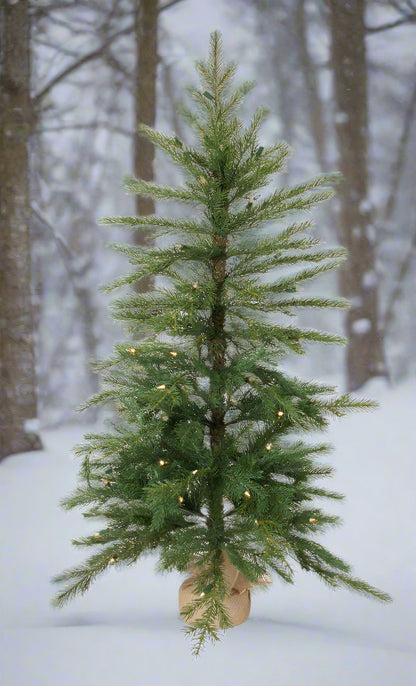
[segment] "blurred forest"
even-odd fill
[[[135,133],[140,121],[188,138],[177,111],[187,85],[194,80],[193,62],[207,53],[209,31],[221,29],[227,56],[239,64],[239,77],[257,80],[257,86],[248,100],[247,116],[260,103],[272,111],[262,134],[267,144],[283,137],[295,150],[287,171],[277,184],[294,183],[321,172],[340,170],[345,176],[335,199],[316,215],[317,232],[329,243],[346,245],[351,256],[339,275],[320,278],[316,291],[346,296],[352,303],[346,314],[307,315],[304,324],[349,336],[346,351],[310,348],[306,357],[287,361],[299,374],[336,377],[350,390],[360,390],[370,378],[380,376],[392,385],[415,372],[414,341],[416,337],[416,207],[414,198],[416,141],[416,0],[78,0],[0,0],[0,433],[0,457],[40,447],[39,428],[76,420],[93,421],[92,410],[77,416],[73,410],[97,390],[98,378],[89,363],[108,354],[114,342],[123,339],[123,331],[110,319],[108,298],[98,288],[127,270],[127,264],[105,247],[111,241],[142,240],[140,235],[97,226],[97,219],[105,215],[155,212],[152,202],[128,197],[121,189],[121,178],[127,173],[172,184],[181,183],[176,170]],[[156,210],[172,213],[172,205]]]

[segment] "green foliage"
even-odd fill
[[[54,578],[64,586],[55,601],[59,605],[87,590],[92,581],[111,565],[133,564],[144,553],[158,550],[160,570],[185,570],[196,563],[202,569],[194,587],[198,598],[183,611],[185,620],[202,608],[202,616],[187,631],[195,641],[196,654],[207,640],[218,638],[217,619],[223,629],[231,625],[225,606],[226,590],[219,556],[225,550],[235,567],[254,584],[268,571],[289,583],[293,583],[292,559],[333,587],[344,586],[386,602],[388,595],[351,576],[349,566],[314,540],[317,534],[340,521],[319,508],[317,500],[343,497],[316,484],[316,480],[331,476],[331,467],[318,461],[330,448],[325,444],[311,445],[295,436],[326,428],[331,417],[344,415],[347,411],[371,407],[373,403],[337,393],[333,387],[289,377],[278,366],[286,352],[304,353],[304,341],[343,344],[340,336],[290,325],[287,318],[303,307],[346,307],[344,299],[298,293],[301,284],[339,266],[345,255],[343,248],[320,247],[310,220],[298,216],[331,196],[338,175],[323,175],[301,184],[264,194],[263,190],[284,166],[289,150],[283,142],[269,148],[259,143],[258,132],[266,111],[258,109],[247,127],[237,117],[238,106],[253,84],[232,87],[235,66],[223,63],[220,36],[213,33],[208,61],[196,63],[202,86],[189,92],[195,107],[182,111],[195,133],[195,146],[143,126],[141,134],[166,153],[183,170],[184,185],[174,189],[132,178],[125,181],[127,191],[156,199],[178,200],[196,207],[198,216],[184,219],[152,216],[107,218],[103,224],[118,224],[165,239],[162,247],[112,246],[130,260],[132,272],[112,283],[107,290],[135,284],[147,276],[163,276],[163,284],[146,293],[130,292],[115,300],[113,315],[126,323],[129,340],[116,346],[112,358],[96,365],[102,372],[103,389],[86,404],[114,403],[116,415],[110,433],[88,434],[76,453],[82,458],[81,485],[64,502],[65,508],[83,507],[85,517],[98,518],[101,531],[73,542],[78,546],[97,546],[100,551],[81,565]]]

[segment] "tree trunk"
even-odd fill
[[[349,340],[346,364],[348,390],[357,390],[369,379],[376,376],[386,376],[382,338],[379,331],[378,286],[375,268],[375,239],[372,218],[373,213],[368,197],[367,141],[368,137],[367,76],[364,21],[365,0],[351,0],[347,3],[342,0],[328,0],[332,48],[332,62],[336,108],[336,131],[339,155],[339,168],[345,178],[340,187],[339,240],[349,249],[349,258],[345,266],[340,271],[340,292],[352,302],[346,318],[346,334]]]
[[[307,19],[306,14],[305,0],[297,0],[295,17],[298,39],[297,43],[301,68],[304,82],[308,106],[307,111],[311,133],[314,142],[317,160],[321,171],[328,172],[326,147],[327,147],[328,134],[324,116],[323,105],[320,94],[317,70],[309,50],[308,41]]]
[[[27,0],[14,3],[3,2],[1,7],[2,43],[2,69],[0,83],[0,287],[1,308],[0,329],[0,459],[10,454],[40,449],[41,445],[37,432],[37,407],[31,288],[31,263],[29,225],[30,215],[28,141],[32,125],[32,111],[30,97],[30,31]]]
[[[140,122],[154,127],[156,118],[156,90],[158,55],[158,0],[143,0],[137,4],[135,24],[136,50],[135,103],[135,113],[136,131],[134,147],[134,169],[136,176],[147,181],[152,181],[154,177],[153,165],[154,161],[154,146],[136,133]],[[136,211],[138,215],[146,215],[155,213],[155,204],[153,199],[136,196]],[[144,247],[149,244],[146,235],[140,232],[134,232],[134,240],[137,245]],[[140,281],[136,286],[136,290],[143,292],[148,291],[153,281],[149,278]]]
[[[222,375],[226,362],[227,343],[225,335],[225,323],[224,288],[226,276],[227,242],[227,236],[219,234],[214,224],[212,228],[213,248],[219,251],[218,256],[212,259],[211,268],[212,276],[215,286],[215,293],[213,305],[211,311],[211,324],[213,335],[208,346],[210,362],[212,370],[216,377],[215,383],[212,379],[210,388],[212,403],[210,433],[210,444],[214,465],[209,480],[208,516],[208,525],[213,531],[213,535],[219,547],[223,543],[224,529],[224,516],[222,491],[223,487],[222,479],[224,445],[226,434],[224,399],[224,391]],[[224,216],[228,213],[228,209],[223,212]]]

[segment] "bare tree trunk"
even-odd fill
[[[345,267],[340,270],[340,293],[351,300],[352,306],[346,317],[346,334],[349,340],[346,364],[348,390],[358,390],[366,381],[375,376],[386,376],[382,338],[379,331],[378,288],[375,266],[375,240],[373,224],[373,213],[368,197],[367,141],[368,133],[367,90],[367,74],[364,19],[365,11],[365,0],[328,0],[332,47],[332,55],[336,108],[336,128],[339,156],[339,167],[345,178],[340,188],[339,236],[342,243],[348,248],[350,255]]]
[[[134,146],[134,167],[135,173],[138,177],[147,181],[153,180],[154,147],[151,143],[137,134],[137,128],[141,122],[154,127],[156,118],[156,89],[158,54],[158,0],[137,0],[135,31],[136,43],[135,108],[136,133]],[[140,215],[146,215],[155,213],[155,205],[153,199],[136,197],[136,212]],[[143,247],[149,244],[147,238],[143,233],[135,232],[134,239],[136,244]],[[148,290],[152,282],[151,278],[141,280],[136,289],[143,292]]]
[[[317,70],[309,50],[305,0],[297,0],[295,19],[297,29],[299,58],[304,80],[308,105],[307,111],[309,118],[309,123],[315,147],[316,155],[319,166],[322,171],[328,171],[327,166],[327,157],[326,144],[328,137],[328,133],[323,112],[323,107],[319,89]]]
[[[30,60],[28,0],[21,0],[16,3],[3,2],[1,7],[2,45],[2,69],[0,83],[0,294],[1,302],[0,343],[0,459],[10,454],[38,449],[42,446],[36,428],[37,405],[31,288],[31,265],[29,223],[30,217],[28,141],[32,125],[32,111],[30,97]]]

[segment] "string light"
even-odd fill
[[[159,385],[157,386],[157,390],[164,390],[166,389],[166,385],[164,384]]]
[[[281,410],[280,409],[277,413],[278,418],[279,417],[283,417],[284,416],[284,412]]]
[[[161,459],[158,462],[158,463],[160,466],[164,466],[168,463],[165,460]]]
[[[99,539],[100,537],[100,533],[98,532],[96,532],[93,537],[95,538],[93,539]]]
[[[177,357],[178,353],[175,351],[171,351],[170,350],[169,355],[174,358]]]
[[[198,473],[198,470],[196,469],[192,471],[192,474],[195,475]]]
[[[207,181],[205,177],[201,176],[200,178],[199,176],[199,182],[204,185],[207,184]]]
[[[117,556],[112,556],[109,561],[109,564],[114,564],[116,562],[117,558]]]
[[[269,451],[272,449],[272,443],[268,443],[266,446],[266,450]]]
[[[256,519],[255,518],[254,523],[257,525],[259,525],[259,521]]]
[[[250,492],[247,489],[245,492],[244,490],[244,495],[246,498],[250,498],[251,496]]]
[[[182,503],[184,502],[184,498],[181,496],[179,496],[178,499],[179,503],[183,504]]]
[[[106,486],[110,486],[111,485],[111,481],[107,478],[103,478],[105,477],[101,478],[101,482]]]
[[[136,348],[132,346],[132,347],[127,348],[127,350],[130,354],[135,355],[137,353],[137,349]]]
[[[309,518],[309,522],[312,523],[317,523],[318,521],[318,519],[314,518]]]
[[[192,289],[193,290],[197,290],[199,287],[199,283],[198,281],[194,283],[193,282]]]
[[[205,597],[205,592],[201,592],[200,596],[198,597],[202,598]]]

